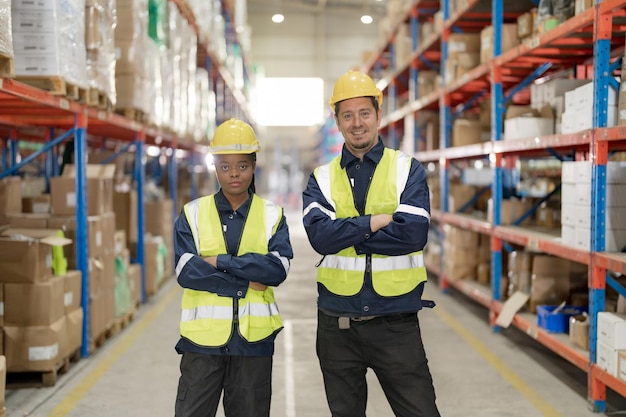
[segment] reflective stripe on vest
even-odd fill
[[[386,148],[381,159],[374,172],[366,200],[365,214],[393,213],[398,210],[428,217],[427,210],[399,204],[400,196],[406,186],[411,166],[411,157],[401,152]],[[397,256],[372,255],[372,284],[375,291],[381,296],[399,296],[411,291],[427,278],[421,250],[409,254]],[[317,280],[330,291],[338,295],[349,296],[356,295],[363,286],[366,256],[357,254],[354,247],[348,247],[332,255],[326,255],[318,268]],[[340,155],[329,163],[317,168],[314,173],[321,191],[327,200],[335,210],[337,218],[358,217],[359,213],[354,205],[353,193],[346,170],[340,167]],[[396,178],[395,187],[389,187],[388,178]]]
[[[209,292],[184,289],[181,305],[182,309],[181,316],[180,331],[182,336],[201,346],[217,347],[226,344],[230,338],[233,328],[234,298],[220,296]],[[283,327],[274,296],[272,288],[268,288],[264,291],[257,291],[249,288],[245,297],[238,302],[239,320],[239,332],[243,338],[250,342],[257,342],[270,336]],[[184,211],[192,232],[197,251],[203,257],[227,253],[222,226],[213,196],[206,196],[185,205]],[[267,253],[269,241],[274,234],[282,217],[282,209],[270,202],[253,195],[249,213],[244,226],[238,253]]]

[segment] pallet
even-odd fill
[[[144,111],[132,108],[125,108],[123,109],[116,109],[116,113],[120,114],[130,120],[140,123],[146,123],[148,119],[147,115]]]
[[[7,54],[0,52],[0,77],[11,78],[15,77],[14,64],[14,59]]]
[[[44,387],[50,387],[55,385],[57,381],[58,375],[64,374],[68,372],[72,363],[78,362],[80,359],[80,349],[77,349],[57,363],[53,369],[48,371],[32,372],[6,372],[6,388],[9,389],[33,388]]]
[[[97,108],[101,110],[112,110],[112,104],[107,95],[101,91],[97,89],[92,88],[88,90],[87,95],[86,104]]]
[[[123,314],[114,320],[112,327],[110,331],[112,337],[120,333],[124,329],[130,325],[134,318],[136,311],[135,306],[130,306],[128,311]]]
[[[15,78],[21,82],[43,90],[47,91],[52,95],[63,96],[75,101],[86,102],[88,95],[88,90],[66,81],[63,77],[57,76],[44,77],[42,76],[20,76]]]

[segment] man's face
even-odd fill
[[[381,110],[376,111],[369,97],[358,97],[345,100],[339,103],[339,111],[335,116],[338,127],[344,138],[347,149],[356,156],[362,157],[366,153],[378,142],[378,129],[380,125]]]

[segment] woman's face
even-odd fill
[[[227,154],[223,155],[215,155],[215,165],[218,180],[223,192],[227,196],[240,196],[243,194],[247,195],[248,189],[252,182],[256,165],[251,155],[247,154]]]

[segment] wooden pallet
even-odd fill
[[[132,108],[125,108],[123,109],[116,109],[116,113],[123,115],[126,118],[139,123],[146,123],[148,119],[147,115],[144,111]]]
[[[134,318],[136,311],[135,306],[130,306],[128,311],[121,315],[120,317],[116,318],[114,322],[110,331],[111,337],[116,335],[120,333],[124,329],[129,326]]]
[[[92,88],[88,90],[87,95],[86,104],[97,108],[103,110],[112,110],[112,104],[107,95],[101,91],[97,89]]]
[[[0,52],[0,77],[11,78],[15,77],[14,66],[14,62],[13,58],[2,52]]]
[[[6,389],[12,389],[46,387],[54,386],[57,381],[58,375],[64,374],[68,372],[72,363],[74,363],[80,360],[80,349],[79,348],[57,363],[54,368],[48,371],[32,372],[6,372]]]
[[[76,101],[86,102],[88,97],[88,90],[66,81],[63,77],[57,76],[43,77],[45,76],[20,76],[15,78],[21,82],[46,91],[53,95],[63,96]]]

